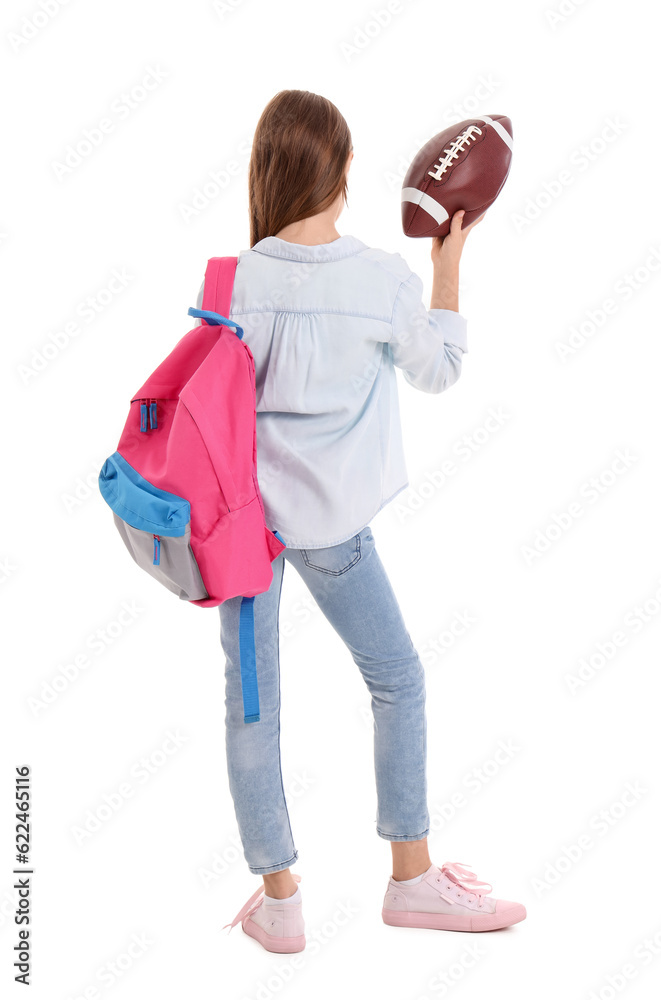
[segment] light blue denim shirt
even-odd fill
[[[257,472],[268,528],[277,530],[290,548],[317,548],[335,545],[356,535],[388,502],[409,485],[401,431],[396,366],[410,385],[427,393],[440,393],[458,380],[466,344],[466,318],[451,309],[426,309],[422,301],[422,282],[399,254],[371,248],[352,235],[344,235],[330,243],[308,246],[269,236],[239,254],[229,317],[241,325],[255,362],[256,394]],[[196,306],[202,308],[204,282]]]

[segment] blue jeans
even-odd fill
[[[388,841],[414,841],[429,835],[426,768],[427,745],[424,668],[403,621],[402,614],[375,545],[370,525],[351,539],[331,547],[312,549],[287,548],[272,562],[273,578],[270,589],[254,598],[256,668],[260,705],[260,721],[244,723],[239,651],[239,614],[241,597],[231,598],[220,605],[221,642],[225,655],[226,753],[230,787],[245,858],[252,874],[270,873],[290,867],[297,858],[283,786],[280,753],[280,691],[279,608],[285,560],[296,568],[326,618],[346,644],[369,689],[374,720],[374,759],[377,796],[376,834]]]

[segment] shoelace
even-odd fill
[[[441,866],[440,871],[449,879],[470,895],[477,896],[479,908],[483,906],[483,896],[487,895],[492,891],[492,887],[490,883],[477,880],[475,873],[471,872],[468,867],[462,863],[456,862],[451,863],[447,862]],[[488,888],[477,891],[476,886],[488,886]]]
[[[261,905],[262,899],[265,894],[263,886],[254,892],[237,914],[231,923],[224,925],[222,929],[229,926],[231,934],[231,929],[245,917],[251,914]],[[297,882],[301,882],[301,875],[291,873],[293,878]]]

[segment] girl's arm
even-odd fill
[[[458,301],[459,262],[467,235],[475,225],[482,221],[485,213],[464,229],[461,229],[461,221],[464,214],[464,210],[453,213],[449,235],[443,237],[433,237],[431,255],[434,270],[430,309],[443,308],[459,312]]]

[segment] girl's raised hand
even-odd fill
[[[486,212],[481,215],[468,226],[462,229],[461,223],[466,210],[459,210],[452,216],[449,233],[444,237],[432,237],[431,257],[434,264],[448,260],[455,263],[459,261],[467,235],[473,228],[483,220]]]

